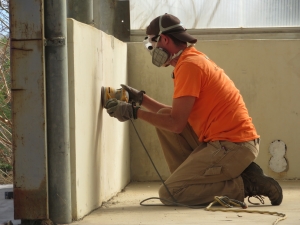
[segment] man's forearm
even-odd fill
[[[143,110],[143,107],[137,111],[137,118],[145,121],[151,124],[156,127],[170,131],[176,133],[181,133],[184,128],[185,128],[196,98],[192,96],[185,96],[174,99],[173,98],[172,107],[159,103],[145,95],[145,102],[141,105],[150,111]]]
[[[146,108],[148,111],[156,113],[161,109],[164,108],[171,108],[171,106],[163,104],[155,100],[148,96],[149,95],[144,94],[143,98],[142,107]]]
[[[179,133],[183,130],[180,130],[179,124],[168,112],[167,114],[163,113],[158,113],[147,111],[140,109],[137,111],[137,115],[138,119],[141,119],[145,121],[158,128],[170,131],[170,132]]]

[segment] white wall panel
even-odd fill
[[[130,160],[128,122],[121,123],[114,118],[111,118],[102,107],[100,103],[101,91],[102,86],[120,87],[120,83],[127,83],[127,44],[91,26],[76,21],[72,19],[68,19],[68,40],[69,82],[70,106],[70,134],[72,185],[72,205],[73,219],[77,220],[81,218],[121,191],[130,182]]]

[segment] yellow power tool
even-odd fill
[[[111,87],[102,87],[101,90],[101,103],[104,108],[105,108],[106,104],[109,99],[114,98],[118,100],[128,102],[129,100],[129,95],[127,91],[122,88],[116,89],[115,89]]]

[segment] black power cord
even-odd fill
[[[165,202],[167,202],[173,204],[169,206],[174,206],[174,205],[186,207],[195,209],[204,208],[206,207],[204,206],[195,206],[182,204],[177,202],[173,195],[172,195],[170,191],[163,180],[152,159],[143,142],[134,124],[132,119],[130,119],[130,120],[137,135],[150,161],[159,177],[161,181],[168,193],[172,199],[172,201],[170,200],[165,199],[157,197],[152,197],[145,199],[142,201],[140,203],[141,206],[165,206],[167,205],[159,204],[145,204],[143,203],[149,200],[161,200]]]

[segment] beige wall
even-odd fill
[[[260,154],[256,161],[264,170],[268,174],[278,179],[289,179],[300,178],[300,170],[299,166],[300,158],[300,147],[297,143],[300,136],[300,103],[299,99],[300,93],[300,40],[243,40],[219,41],[200,41],[196,44],[197,49],[205,53],[222,68],[235,83],[242,94],[250,114],[261,137]],[[158,68],[151,64],[151,58],[141,43],[128,43],[128,76],[129,84],[138,89],[143,89],[151,96],[157,100],[170,104],[172,100],[173,82],[170,76],[173,68]],[[131,166],[131,179],[136,180],[159,180],[131,126],[130,126]],[[136,121],[137,128],[156,165],[164,178],[169,175],[154,128],[142,121]],[[269,146],[273,140],[282,140],[287,146],[286,158],[288,165],[286,172],[276,173],[269,168],[269,162],[272,156],[269,152]],[[282,156],[276,163],[282,164]]]
[[[172,102],[173,82],[171,77],[172,67],[164,68],[159,68],[151,64],[151,55],[146,50],[142,43],[128,43],[128,84],[140,90],[145,90],[146,94],[161,102],[167,104],[171,104]],[[140,181],[159,180],[159,179],[148,158],[132,126],[130,126],[130,137],[131,159],[131,179],[134,181]],[[162,155],[160,144],[156,135],[155,128],[144,122],[136,119],[135,125],[139,133],[157,168],[165,180],[169,175],[168,169],[163,154]]]
[[[70,107],[70,124],[71,128],[70,133],[71,150],[72,194],[72,209],[73,219],[77,220],[81,218],[122,190],[130,181],[130,157],[129,146],[128,123],[121,123],[114,119],[109,117],[107,113],[103,110],[100,104],[100,100],[101,86],[107,86],[118,87],[120,83],[127,83],[127,45],[111,36],[104,33],[90,26],[68,19],[68,51]]]

